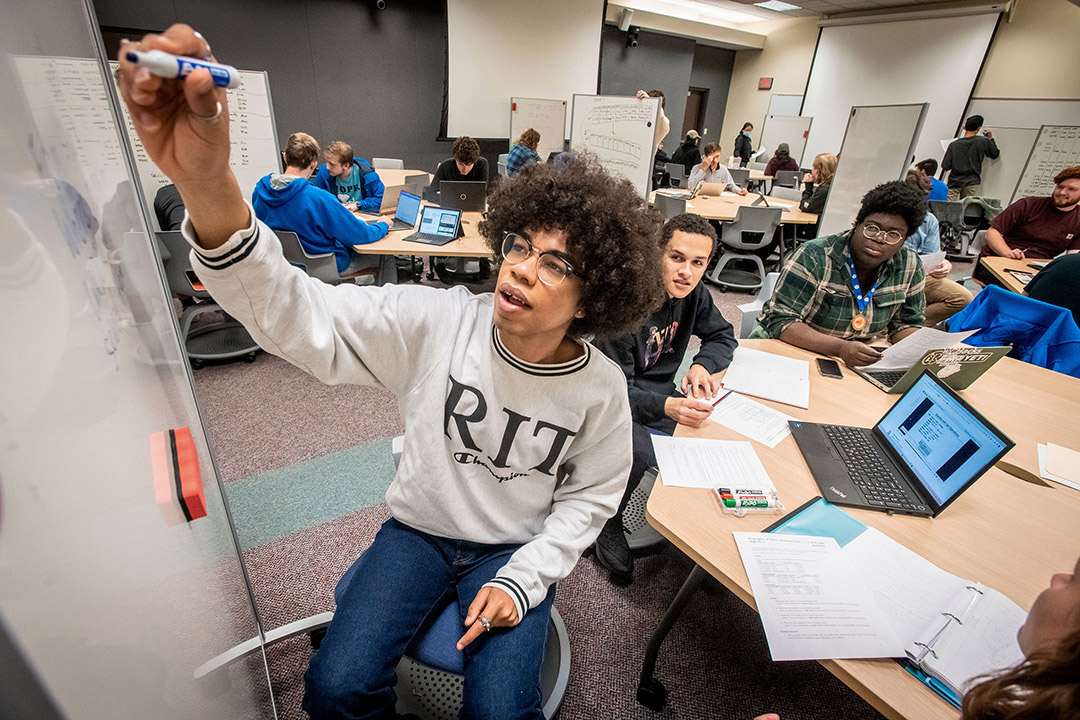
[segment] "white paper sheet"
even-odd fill
[[[786,437],[790,435],[789,420],[794,418],[734,392],[731,392],[718,402],[710,416],[710,420],[735,431],[770,448],[774,447]]]
[[[743,347],[735,349],[734,357],[725,374],[722,383],[724,388],[755,396],[805,408],[809,407],[810,384],[809,377],[809,362]]]
[[[1080,482],[1080,453],[1069,448],[1051,443],[1046,443],[1046,468],[1049,473],[1071,482]]]
[[[864,368],[864,370],[897,370],[910,368],[918,362],[928,351],[952,347],[960,343],[975,332],[975,330],[954,333],[950,333],[930,328],[920,328],[919,330],[886,349],[881,359],[877,362]]]
[[[945,250],[920,256],[925,271],[933,270],[939,267],[944,261],[946,257]]]
[[[774,661],[843,658],[904,657],[904,646],[896,636],[890,624],[856,574],[846,567],[836,539],[801,536],[735,532],[735,537],[754,595]]]
[[[1046,479],[1075,489],[1080,490],[1080,485],[1060,476],[1051,473],[1047,468],[1047,459],[1048,449],[1046,444],[1038,444],[1037,447],[1040,476]]]
[[[658,466],[663,485],[712,489],[731,485],[766,490],[775,490],[771,480],[749,442],[690,438],[682,438],[654,435],[652,439]]]

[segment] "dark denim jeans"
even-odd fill
[[[448,592],[458,592],[462,625],[459,637],[465,633],[464,621],[468,607],[480,589],[506,562],[519,545],[487,545],[432,536],[390,519],[382,526],[373,543],[342,577],[335,591],[337,610],[319,649],[313,656],[305,676],[303,708],[313,720],[334,719],[395,719],[395,666],[428,614]],[[483,634],[465,648],[464,702],[460,718],[507,720],[542,718],[540,681],[554,585],[545,599],[527,612],[521,622],[513,628],[499,628]]]

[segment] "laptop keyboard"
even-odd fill
[[[906,370],[894,371],[867,371],[867,374],[880,382],[890,388],[900,381],[906,373]]]
[[[878,448],[864,433],[862,429],[843,426],[822,425],[824,432],[832,440],[839,451],[851,479],[854,484],[863,495],[866,502],[871,505],[886,508],[915,510],[915,502],[894,472],[880,457]]]

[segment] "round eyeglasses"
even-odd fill
[[[559,251],[549,250],[540,252],[536,250],[528,239],[515,233],[505,233],[502,248],[502,255],[505,260],[513,264],[519,264],[528,259],[534,252],[538,253],[537,268],[537,276],[540,281],[549,286],[555,287],[570,275],[580,275],[566,259],[562,257]]]
[[[904,240],[905,236],[897,230],[884,231],[875,224],[868,224],[863,227],[863,234],[866,238],[878,241],[881,241],[884,235],[884,242],[891,245],[896,244]]]

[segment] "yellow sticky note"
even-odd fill
[[[1046,470],[1050,473],[1074,482],[1080,482],[1080,452],[1056,445],[1048,443],[1046,457]]]

